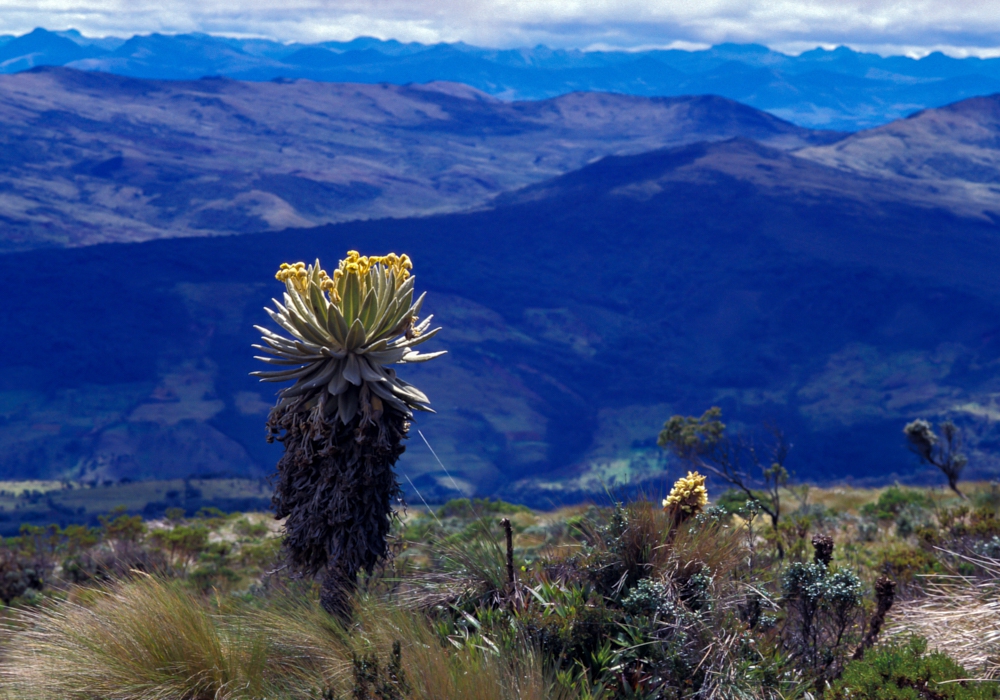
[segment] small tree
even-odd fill
[[[748,498],[759,502],[761,511],[768,515],[776,536],[781,512],[781,489],[789,483],[790,475],[784,465],[790,448],[781,431],[774,427],[770,428],[772,439],[768,445],[760,447],[748,438],[727,436],[725,424],[721,420],[721,409],[713,406],[699,417],[674,415],[665,424],[658,438],[658,445],[689,464],[709,472],[745,494]],[[780,537],[776,537],[778,556],[783,558],[784,550]]]
[[[393,516],[392,501],[401,493],[393,467],[403,449],[414,410],[430,411],[428,396],[398,377],[389,365],[426,361],[444,353],[419,354],[412,348],[433,336],[439,329],[427,330],[432,317],[417,322],[423,296],[413,301],[414,281],[408,256],[363,257],[351,250],[331,277],[316,263],[307,268],[304,263],[283,264],[275,277],[285,284],[284,304],[274,301],[276,310],[267,310],[273,320],[292,337],[286,337],[258,326],[265,344],[253,346],[272,356],[257,358],[280,368],[275,371],[255,372],[264,381],[295,381],[282,391],[268,418],[269,439],[284,443],[273,501],[277,518],[286,518],[284,545],[293,569],[308,576],[323,573],[320,602],[328,612],[346,615],[348,596],[360,571],[370,572],[388,556],[387,540]]]
[[[961,438],[957,426],[949,420],[940,424],[943,442],[932,429],[931,423],[923,419],[917,419],[906,425],[903,431],[909,442],[910,450],[919,456],[922,462],[935,466],[946,476],[949,488],[962,498],[967,498],[958,488],[958,480],[968,460],[962,449]]]

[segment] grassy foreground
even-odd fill
[[[4,700],[332,700],[336,698],[1000,698],[1000,622],[1000,488],[967,484],[968,502],[940,490],[892,488],[873,490],[839,488],[790,493],[777,528],[753,506],[730,493],[714,493],[716,503],[682,518],[661,508],[659,499],[540,512],[493,501],[453,501],[440,508],[409,509],[394,528],[394,562],[359,588],[352,618],[338,621],[318,609],[314,582],[288,579],[281,565],[280,526],[265,514],[170,509],[164,518],[148,521],[121,511],[103,516],[99,526],[29,527],[0,544],[0,697]]]

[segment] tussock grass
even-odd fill
[[[288,692],[307,688],[321,676],[319,662],[309,645],[291,635],[274,636],[239,615],[213,610],[211,604],[174,584],[151,576],[139,576],[89,593],[78,602],[64,601],[39,610],[23,612],[6,641],[7,652],[0,675],[15,696],[29,700],[110,698],[136,700],[234,700],[238,698],[289,697]]]

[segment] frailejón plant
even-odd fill
[[[421,362],[436,358],[444,352],[421,354],[413,349],[435,335],[440,329],[428,330],[431,317],[417,321],[424,295],[415,300],[411,261],[405,254],[365,257],[351,250],[330,277],[319,264],[282,264],[276,276],[287,287],[282,301],[267,311],[288,337],[258,326],[264,344],[253,346],[269,355],[256,358],[279,368],[253,373],[268,382],[295,381],[279,392],[279,399],[268,418],[269,439],[282,442],[286,451],[279,462],[274,502],[277,518],[285,518],[285,545],[291,567],[307,576],[323,573],[321,600],[326,610],[343,615],[345,595],[353,586],[360,571],[370,572],[387,556],[387,538],[393,516],[392,501],[400,492],[393,466],[404,449],[403,444],[414,410],[430,411],[428,396],[398,377],[390,365]]]

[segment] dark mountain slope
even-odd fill
[[[405,251],[414,257],[420,286],[430,290],[429,308],[446,328],[438,345],[451,351],[447,358],[405,373],[428,392],[438,412],[417,422],[463,488],[542,504],[602,489],[602,481],[650,478],[664,467],[654,436],[667,415],[721,405],[734,428],[777,421],[795,444],[790,465],[806,479],[906,477],[919,470],[903,444],[902,424],[916,416],[953,418],[969,430],[972,474],[989,475],[1000,469],[987,453],[997,446],[1000,343],[1000,289],[993,281],[1000,262],[1000,229],[986,218],[963,218],[940,207],[915,205],[896,185],[846,172],[743,139],[607,159],[504,198],[492,210],[415,219],[358,222],[303,231],[21,253],[0,257],[0,274],[7,284],[0,322],[15,342],[5,356],[0,468],[5,475],[56,474],[145,477],[211,471],[268,472],[277,454],[263,443],[262,423],[272,395],[250,379],[252,324],[265,318],[259,307],[280,290],[272,275],[280,261],[320,259],[332,266],[348,247],[368,252]],[[423,491],[442,494],[451,486],[416,436],[400,467]]]

